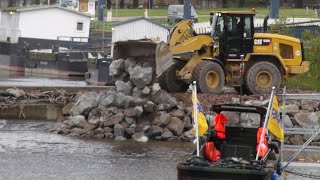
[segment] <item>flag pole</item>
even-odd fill
[[[196,150],[197,154],[197,157],[199,157],[199,136],[198,132],[199,134],[198,130],[199,132],[198,127],[198,113],[197,102],[198,104],[197,99],[197,92],[196,81],[193,81],[193,86],[194,98],[193,96],[194,102],[193,100],[194,117],[193,116],[195,125],[196,133],[196,140],[197,152]]]
[[[265,130],[267,126],[270,114],[270,110],[271,110],[274,97],[274,93],[275,87],[272,87],[272,90],[268,106],[267,112],[266,114],[264,123],[261,135],[260,136],[259,145],[258,143],[258,148],[256,156],[256,159],[255,160],[257,161],[259,156],[260,148],[261,150],[261,145],[263,140],[263,136],[265,136],[265,132],[266,134]]]

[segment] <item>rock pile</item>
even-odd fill
[[[185,107],[183,103],[178,101],[168,93],[160,88],[159,84],[152,82],[153,78],[153,69],[149,67],[148,63],[140,64],[133,59],[129,58],[125,60],[121,59],[113,61],[110,66],[110,73],[116,80],[114,88],[110,89],[107,93],[102,95],[94,92],[88,92],[80,96],[74,104],[69,113],[65,110],[65,114],[71,115],[62,122],[58,122],[50,131],[71,136],[91,137],[100,138],[104,138],[120,140],[133,139],[139,141],[147,141],[148,139],[165,140],[180,140],[191,141],[194,137],[191,132],[192,127],[191,120],[191,109]]]
[[[133,59],[129,58],[125,60],[121,59],[113,61],[110,66],[110,73],[116,81],[115,87],[111,89],[105,94],[98,94],[94,92],[88,92],[79,97],[75,103],[66,105],[63,109],[63,113],[68,116],[65,120],[56,124],[49,131],[73,136],[104,138],[120,140],[133,139],[139,141],[147,141],[148,139],[163,140],[176,140],[191,141],[195,138],[191,131],[192,127],[191,114],[191,107],[185,107],[184,103],[178,102],[176,98],[160,88],[159,84],[153,82],[154,76],[154,72],[148,63],[141,64]],[[284,122],[286,128],[307,128],[316,129],[320,127],[320,102],[311,100],[287,101],[287,115]],[[230,121],[229,123],[247,127],[258,127],[260,118],[256,114],[231,112],[226,114]],[[301,144],[308,139],[311,135],[289,135],[285,137],[285,144],[292,144],[296,145]],[[251,105],[267,106],[268,100],[253,96],[251,100],[244,102],[244,104]],[[320,145],[320,136],[311,144],[314,145]],[[236,103],[240,100],[236,98],[232,98],[229,103]]]

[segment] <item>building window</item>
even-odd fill
[[[293,59],[293,48],[292,46],[280,43],[280,54],[283,59]]]
[[[77,25],[77,30],[79,31],[83,31],[83,23],[82,22],[78,22]]]

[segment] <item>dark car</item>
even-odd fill
[[[169,24],[173,24],[181,21],[182,19],[183,21],[184,11],[184,5],[169,5],[168,10],[168,14],[167,19],[168,17],[168,22]],[[195,21],[193,22],[198,22],[198,16],[196,11],[192,5],[191,7],[191,20]]]

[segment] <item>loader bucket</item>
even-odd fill
[[[136,40],[120,41],[115,43],[114,46],[113,55],[113,59],[125,59],[130,57],[135,59],[137,63],[144,64],[142,63],[149,62],[152,67],[154,71],[154,77],[159,77],[167,68],[171,66],[172,62],[172,55],[169,50],[165,44],[165,43],[153,41],[151,40],[146,39],[142,40]]]

